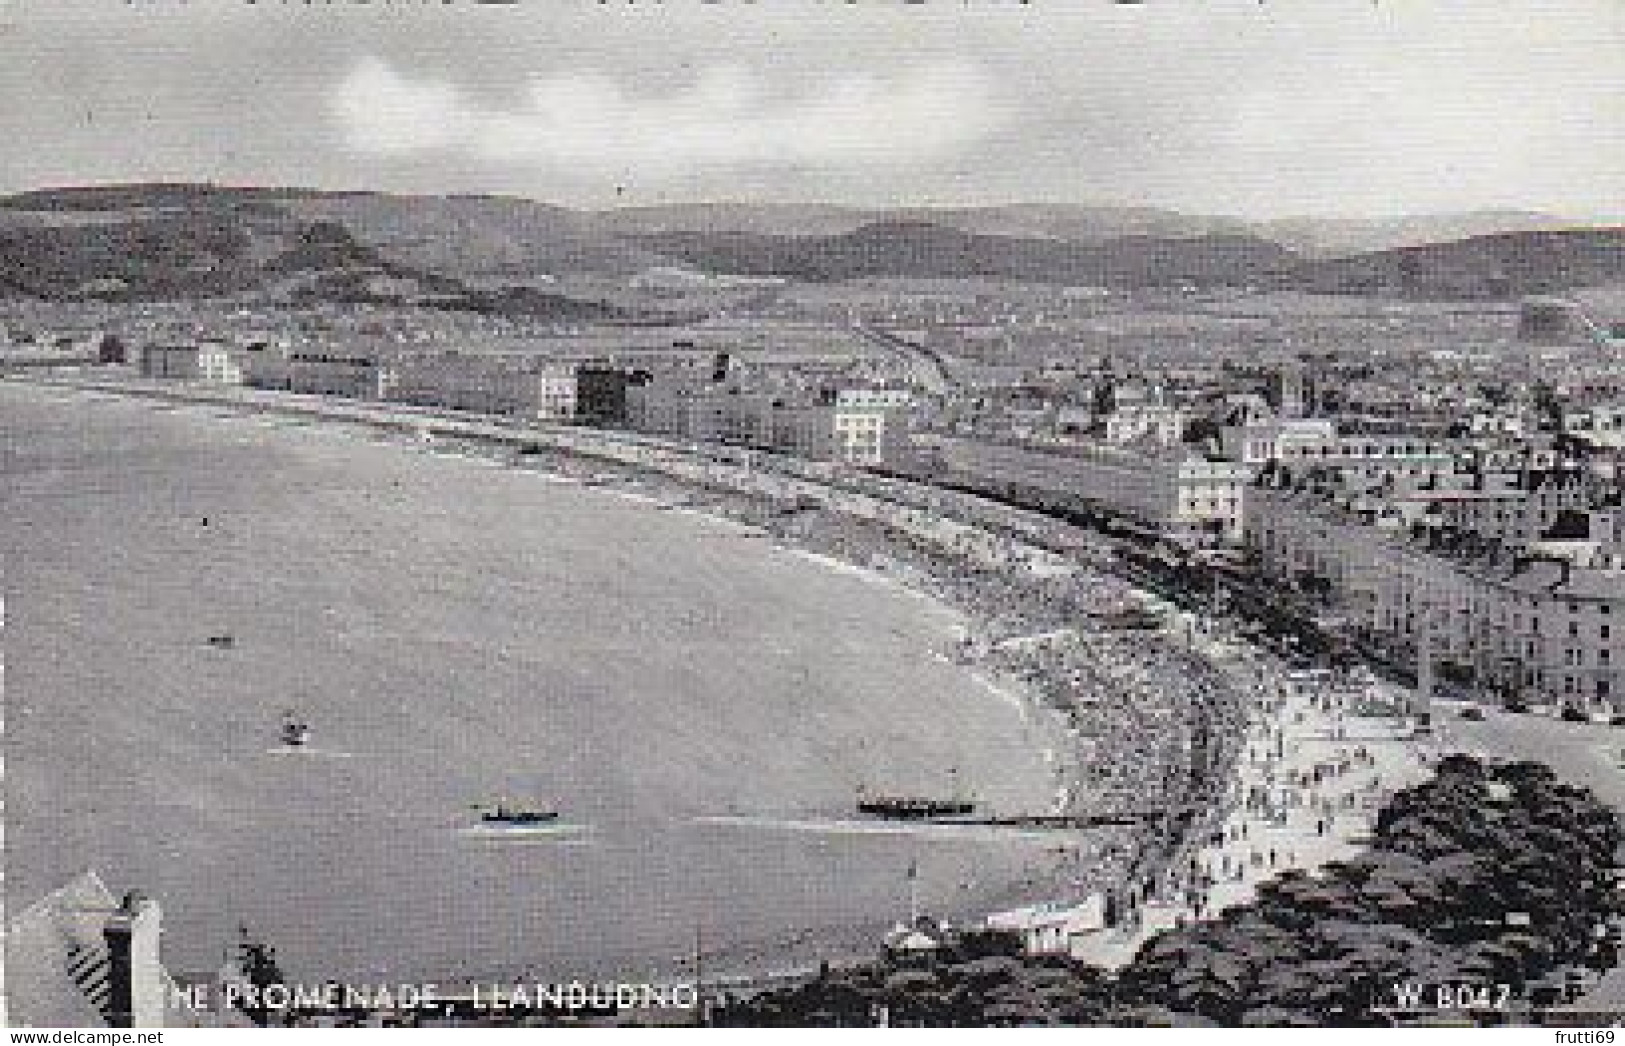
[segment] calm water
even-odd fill
[[[846,813],[859,782],[883,789],[945,790],[948,766],[996,808],[1039,809],[1054,792],[1041,734],[1011,705],[937,656],[953,617],[917,597],[821,567],[711,522],[525,473],[375,444],[353,432],[0,383],[0,542],[7,600],[8,902],[20,906],[87,866],[119,890],[140,886],[166,906],[166,959],[178,971],[212,968],[239,922],[269,938],[295,976],[439,978],[530,973],[560,976],[667,966],[701,927],[720,967],[809,938],[861,940],[905,909],[905,868],[917,857],[925,902],[945,911],[1018,900],[1027,876],[1057,866],[1056,839],[811,830],[802,821]],[[474,830],[470,805],[504,793],[554,800],[579,831],[504,835]],[[315,724],[314,753],[277,753],[272,732],[284,708],[298,708]]]

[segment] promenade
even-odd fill
[[[1394,792],[1425,780],[1437,748],[1426,739],[1413,738],[1409,726],[1390,716],[1362,714],[1369,691],[1286,670],[1255,650],[1199,634],[1193,627],[1192,640],[1242,690],[1251,695],[1246,729],[1227,790],[1212,806],[1219,812],[1206,832],[1157,875],[1140,882],[1121,926],[1073,938],[1071,957],[1113,970],[1127,964],[1147,940],[1159,933],[1252,901],[1261,885],[1291,870],[1311,872],[1332,861],[1348,859],[1364,847],[1377,812]]]

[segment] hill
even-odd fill
[[[1527,212],[1477,212],[1386,221],[1298,219],[1262,223],[1149,208],[1030,204],[983,207],[875,209],[821,204],[702,203],[591,212],[498,196],[431,196],[174,183],[38,190],[0,199],[0,294],[121,299],[245,296],[254,299],[406,302],[582,318],[614,314],[607,306],[540,292],[499,289],[562,274],[624,275],[675,265],[714,272],[832,281],[866,277],[986,277],[1125,287],[1250,284],[1322,292],[1456,298],[1494,297],[1558,290],[1621,278],[1619,229],[1544,230],[1553,219]],[[1381,248],[1346,257],[1325,257],[1372,244]]]
[[[1381,219],[1288,218],[1257,223],[1254,228],[1259,233],[1306,257],[1318,259],[1336,258],[1509,232],[1524,232],[1573,228],[1583,224],[1546,214],[1524,211],[1487,210],[1481,211]]]
[[[381,261],[458,277],[502,275],[527,276],[580,271],[633,272],[660,261],[604,232],[590,214],[511,197],[399,195],[367,192],[332,192],[293,188],[234,187],[161,183],[43,190],[0,199],[0,209],[79,221],[92,212],[112,217],[220,213],[334,223],[373,250]]]
[[[636,241],[657,252],[709,270],[755,275],[781,275],[815,281],[834,281],[875,276],[952,277],[984,276],[1052,282],[1147,286],[1184,282],[1225,283],[1261,278],[1290,269],[1296,260],[1276,245],[1252,237],[1214,235],[1186,238],[1132,236],[1092,242],[976,234],[933,223],[893,220],[867,225],[848,233],[831,236],[777,236],[743,233],[670,233],[639,236]]]
[[[825,204],[703,202],[619,208],[594,212],[593,217],[599,228],[615,236],[627,238],[682,232],[707,233],[745,233],[774,236],[840,235],[884,217],[881,211]]]
[[[302,219],[338,222],[387,259],[413,267],[461,277],[525,277],[584,272],[628,274],[663,263],[663,259],[602,229],[591,215],[526,200],[500,197],[306,194],[280,203],[287,212]]]
[[[1246,223],[1237,219],[1194,216],[1156,208],[1028,204],[970,207],[860,208],[815,204],[721,202],[626,208],[598,212],[601,227],[627,237],[676,232],[736,232],[783,236],[834,236],[852,232],[869,225],[897,222],[918,222],[946,227],[970,234],[1065,240],[1101,240],[1134,235],[1192,237],[1218,233],[1242,234],[1251,231]]]
[[[977,207],[861,208],[816,204],[719,202],[616,209],[597,213],[599,227],[625,237],[676,232],[739,232],[786,236],[836,236],[873,224],[894,221],[921,221],[974,234],[1075,241],[1099,241],[1134,236],[1182,239],[1216,235],[1253,235],[1308,258],[1323,259],[1505,232],[1573,228],[1577,223],[1552,215],[1523,211],[1491,210],[1382,219],[1295,218],[1256,221],[1232,217],[1194,214],[1151,207],[1026,203]]]
[[[602,304],[533,291],[515,293],[471,288],[466,278],[506,270],[528,276],[558,264],[569,268],[619,265],[633,270],[645,260],[636,249],[572,230],[570,212],[508,200],[400,197],[371,194],[165,184],[40,191],[0,199],[0,286],[37,298],[120,300],[197,299],[229,296],[272,301],[340,301],[431,305],[576,319],[612,317],[619,311]]]
[[[134,216],[128,220],[67,223],[12,221],[0,228],[0,280],[36,297],[127,299],[213,297],[243,293],[273,277],[312,269],[378,263],[363,248],[334,227],[302,226],[287,220],[253,218],[227,211],[197,211],[157,217]]]
[[[1625,279],[1625,228],[1505,233],[1373,253],[1305,265],[1294,282],[1302,289],[1329,293],[1394,295],[1406,297],[1443,299],[1503,298],[1562,291]]]

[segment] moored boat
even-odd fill
[[[500,799],[477,808],[482,822],[493,825],[520,826],[544,824],[556,821],[560,818],[559,810],[541,804]]]
[[[937,818],[968,816],[976,811],[977,805],[973,799],[912,796],[860,796],[857,802],[857,811],[864,815],[896,820],[921,820]]]
[[[858,790],[856,808],[859,813],[868,816],[894,820],[921,820],[969,816],[977,811],[978,805],[976,800],[962,793],[958,786],[958,769],[949,769],[949,776],[953,783],[948,795],[888,794],[870,794],[861,784]]]

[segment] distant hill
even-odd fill
[[[40,190],[0,199],[0,228],[7,226],[6,211],[54,217],[64,224],[84,220],[91,213],[132,218],[231,214],[243,218],[287,218],[302,222],[327,222],[341,227],[373,252],[378,261],[458,277],[505,275],[523,277],[582,271],[631,273],[661,261],[599,228],[593,215],[515,198],[476,196],[421,196],[358,192],[329,192],[290,188],[227,187],[183,184],[152,184]]]
[[[156,184],[38,191],[0,199],[0,285],[38,298],[134,300],[238,296],[274,300],[323,300],[411,303],[517,312],[568,319],[616,316],[618,309],[541,292],[509,293],[469,287],[464,278],[506,270],[526,276],[548,271],[617,266],[633,272],[651,259],[634,247],[576,229],[579,220],[569,212],[507,199],[398,197],[364,193],[322,193],[303,190]]]
[[[1395,295],[1416,298],[1503,298],[1562,291],[1625,279],[1625,228],[1501,233],[1307,264],[1300,269],[1294,281],[1298,288],[1326,293]]]
[[[239,294],[262,284],[267,276],[322,265],[378,263],[339,230],[300,226],[290,220],[252,218],[227,211],[199,211],[164,217],[68,224],[12,222],[0,227],[0,280],[37,297],[131,299],[206,297]]]
[[[626,236],[684,232],[736,232],[796,236],[833,236],[887,221],[920,221],[977,234],[1080,241],[1098,241],[1133,236],[1180,239],[1216,235],[1250,235],[1266,239],[1307,258],[1324,259],[1502,232],[1560,229],[1577,225],[1565,218],[1525,211],[1481,211],[1387,219],[1294,218],[1262,221],[1186,213],[1162,208],[1028,203],[980,207],[908,208],[855,208],[815,204],[757,203],[704,203],[627,208],[598,212],[601,228]]]
[[[1507,232],[1545,231],[1579,227],[1584,224],[1541,213],[1524,211],[1489,210],[1385,219],[1350,219],[1294,218],[1257,222],[1253,230],[1307,257],[1321,259],[1349,256]]]
[[[593,217],[599,228],[610,234],[628,238],[678,232],[711,233],[749,233],[776,236],[836,235],[849,232],[883,217],[885,212],[834,205],[786,203],[717,203],[690,203],[619,208],[594,212]]]
[[[126,184],[53,188],[22,192],[0,199],[0,207],[18,211],[67,214],[90,212],[168,211],[190,211],[205,208],[236,207],[257,203],[272,204],[287,197],[305,194],[307,190],[266,187],[228,187],[202,183],[132,183]]]
[[[1129,236],[1083,241],[972,234],[930,223],[887,220],[834,236],[776,236],[746,233],[671,232],[636,237],[647,248],[711,271],[782,275],[818,281],[877,276],[952,277],[978,276],[1129,287],[1248,284],[1314,292],[1444,299],[1492,299],[1568,290],[1625,278],[1625,230],[1609,229],[1510,232],[1331,259],[1304,258],[1267,239],[1251,235],[1213,233],[1191,237]]]
[[[308,194],[280,201],[285,211],[303,219],[338,222],[387,259],[418,268],[463,277],[505,276],[520,277],[586,272],[630,274],[663,263],[663,259],[601,228],[593,215],[516,198],[457,196],[450,197]]]
[[[1264,223],[1138,207],[1019,204],[990,207],[870,209],[820,204],[687,204],[591,212],[496,196],[420,196],[282,188],[159,183],[41,190],[0,198],[0,294],[115,299],[239,296],[269,300],[397,301],[575,317],[613,315],[610,307],[535,290],[502,288],[570,274],[626,275],[670,267],[826,281],[879,276],[988,277],[1121,287],[1248,284],[1349,294],[1479,297],[1558,290],[1619,278],[1619,229],[1545,230],[1561,220],[1526,212],[1478,212],[1386,221],[1295,219]]]
[[[1289,270],[1297,260],[1276,245],[1253,237],[1215,235],[1186,238],[1128,237],[1089,242],[975,234],[931,223],[890,219],[834,236],[772,236],[763,234],[678,232],[640,236],[636,241],[655,251],[709,270],[754,275],[782,275],[820,282],[879,276],[946,277],[984,276],[1055,282],[1143,286],[1186,282],[1239,282]]]
[[[977,207],[858,208],[813,204],[759,203],[703,203],[626,208],[597,212],[601,227],[627,237],[676,232],[741,232],[785,236],[836,236],[872,225],[893,222],[921,222],[973,234],[1061,240],[1101,240],[1134,235],[1181,238],[1215,234],[1244,234],[1251,231],[1246,222],[1236,219],[1195,216],[1151,208],[1023,204]]]

